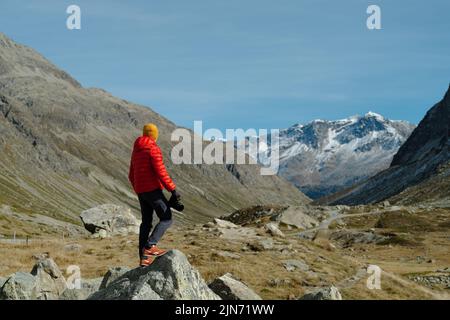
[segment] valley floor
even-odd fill
[[[286,225],[279,225],[285,236],[270,236],[264,227],[269,222],[269,215],[231,227],[212,222],[206,225],[176,226],[168,232],[161,244],[163,248],[175,248],[183,251],[191,262],[208,282],[228,272],[239,278],[264,299],[293,299],[316,287],[334,285],[339,289],[344,299],[450,299],[450,209],[437,208],[361,206],[357,207],[318,207],[313,209],[320,224],[306,232]],[[48,252],[63,271],[70,265],[79,265],[82,278],[94,278],[103,276],[110,266],[136,267],[138,263],[137,250],[137,236],[96,239],[87,237],[67,238],[49,238],[33,239],[29,244],[0,242],[0,276],[6,276],[19,270],[29,272],[34,264],[33,254]],[[367,289],[368,265],[378,265],[381,269],[381,289]],[[306,207],[297,210],[308,211]]]

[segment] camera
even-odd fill
[[[180,212],[184,210],[184,206],[182,202],[176,197],[178,196],[172,195],[169,200],[169,203],[170,207],[176,209],[174,210],[180,211]]]

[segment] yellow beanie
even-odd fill
[[[152,138],[156,141],[158,138],[159,133],[158,129],[156,125],[152,123],[150,123],[143,126],[143,134],[144,136],[148,136]]]

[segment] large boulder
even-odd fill
[[[72,289],[67,288],[59,297],[60,300],[85,300],[93,293],[98,291],[102,282],[103,278],[96,278],[92,279],[81,279],[81,287]]]
[[[0,293],[0,299],[5,300],[28,300],[35,299],[35,293],[34,289],[36,285],[36,277],[35,277],[29,273],[21,272],[16,272],[8,278],[1,288]]]
[[[117,279],[127,272],[131,269],[127,267],[111,267],[104,276],[100,285],[99,289],[105,289],[109,284]]]
[[[1,299],[12,300],[56,300],[67,289],[66,281],[60,270],[54,261],[47,254],[36,255],[35,257],[37,261],[32,270],[31,273],[17,272],[10,276],[2,286],[0,292]]]
[[[216,279],[208,285],[217,295],[218,295],[224,300],[263,300],[255,292],[243,283],[234,278],[231,274],[228,273]]]
[[[289,207],[279,215],[278,219],[280,223],[291,226],[301,229],[308,229],[316,227],[319,225],[319,222],[314,218],[310,216],[303,212],[303,207]]]
[[[100,206],[83,211],[80,216],[85,228],[95,236],[104,237],[116,235],[126,235],[131,233],[138,234],[139,230],[140,221],[132,214],[130,209],[111,204],[105,204]]]
[[[108,284],[104,289],[100,290],[89,297],[90,300],[197,300],[218,300],[220,299],[206,284],[197,270],[192,267],[183,253],[177,250],[171,250],[163,256],[158,258],[148,267],[134,269],[127,272]]]
[[[47,254],[43,254],[35,257],[37,261],[32,270],[31,273],[36,278],[36,282],[34,290],[35,292],[35,299],[42,300],[54,300],[59,299],[59,297],[67,288],[67,284],[65,279],[61,271],[57,265]]]
[[[317,289],[311,292],[306,294],[300,298],[298,299],[301,300],[342,300],[342,297],[339,291],[336,287],[332,286],[328,287],[325,287]]]

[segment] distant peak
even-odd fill
[[[370,111],[368,112],[363,116],[367,118],[370,117],[372,117],[382,120],[386,119],[381,115],[377,113]]]

